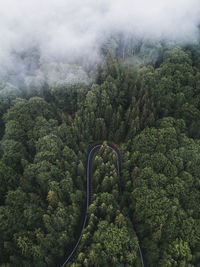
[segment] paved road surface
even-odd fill
[[[87,217],[87,212],[88,208],[91,203],[91,189],[92,169],[92,163],[95,155],[102,145],[103,144],[97,144],[99,145],[94,145],[90,150],[88,154],[87,165],[87,197],[85,214],[82,226],[80,233],[80,235],[76,242],[73,249],[70,254],[65,261],[61,266],[62,267],[66,266],[66,264],[73,260],[82,236],[82,232],[86,225]],[[117,164],[118,178],[120,174],[120,154],[118,148],[113,145],[107,144],[113,151],[116,155],[117,159]],[[143,257],[142,254],[141,249],[138,242],[139,253],[140,251],[141,263],[142,267],[144,267]]]

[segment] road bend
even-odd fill
[[[72,261],[76,253],[77,249],[82,237],[82,233],[86,225],[87,218],[87,214],[88,208],[91,203],[91,188],[92,168],[92,163],[95,156],[98,151],[102,145],[103,144],[96,144],[98,145],[94,145],[90,150],[88,154],[87,163],[87,171],[86,169],[87,177],[87,194],[86,207],[85,211],[84,218],[80,232],[80,234],[71,252],[67,258],[61,266],[61,267],[65,267],[66,265],[67,264]],[[116,165],[118,174],[118,178],[120,178],[120,173],[121,163],[119,150],[116,146],[111,144],[107,144],[108,147],[115,153],[117,160]],[[144,263],[142,252],[138,241],[138,247],[140,254],[141,262],[141,266],[143,267],[145,266]]]

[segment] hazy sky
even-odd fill
[[[189,41],[196,37],[197,26],[200,21],[200,0],[19,0],[0,0],[0,34],[1,38],[0,47],[0,62],[5,62],[12,63],[11,51],[21,51],[33,46],[39,47],[43,58],[48,57],[52,58],[66,55],[69,57],[83,55],[84,53],[91,57],[95,55],[100,45],[106,36],[115,31],[121,31],[125,33],[132,33],[137,35],[158,38],[165,38]]]

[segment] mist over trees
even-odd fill
[[[70,266],[141,266],[138,243],[140,243],[145,262],[149,266],[171,267],[178,266],[198,267],[200,262],[200,100],[200,42],[182,46],[164,41],[140,40],[120,34],[108,38],[101,48],[103,61],[97,65],[78,64],[51,62],[44,64],[38,64],[38,51],[23,56],[33,58],[35,62],[19,81],[17,72],[4,74],[0,82],[0,262],[0,267],[58,266],[70,252],[78,236],[86,199],[86,163],[88,148],[98,142],[103,142],[102,146],[95,156],[92,168],[92,202],[88,211],[88,221],[75,257]],[[116,142],[120,147],[122,166],[119,180],[116,168],[116,156],[109,148],[106,142]]]

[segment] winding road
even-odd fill
[[[82,233],[86,225],[87,218],[87,214],[88,208],[91,203],[91,188],[92,168],[92,163],[95,156],[95,155],[98,151],[102,145],[103,144],[98,144],[91,147],[91,149],[89,151],[87,161],[87,197],[85,214],[80,233],[79,237],[76,242],[70,254],[65,261],[61,266],[61,267],[65,267],[67,263],[68,263],[73,260],[74,257],[77,250],[77,248],[80,242],[82,237]],[[121,165],[119,149],[114,145],[110,144],[107,144],[108,147],[115,153],[117,160],[117,168],[118,176],[120,179],[120,169]],[[141,249],[138,241],[138,248],[140,253],[141,261],[141,266],[144,267],[144,263]]]

